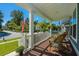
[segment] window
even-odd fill
[[[77,40],[79,40],[79,2],[77,5],[77,18],[78,16],[77,21],[77,29],[78,27],[77,32]]]
[[[70,37],[72,34],[72,19],[74,18],[71,18],[69,22],[70,22]]]
[[[77,38],[77,33],[76,35],[77,31],[76,33],[77,29],[77,13],[76,15],[77,11],[76,13],[76,7],[75,10],[74,10],[72,19],[70,20],[71,26],[70,30],[70,34],[75,41],[78,41],[76,40]]]
[[[73,38],[77,39],[76,38],[76,24],[77,26],[76,22],[77,18],[76,17],[76,8],[73,13],[73,17],[72,24],[72,32],[73,32],[72,34]]]
[[[72,19],[74,18],[71,18],[70,21],[70,26],[71,24],[70,29],[70,34],[72,37]]]
[[[77,4],[76,8],[78,8],[74,10],[72,19],[70,21],[71,25],[72,23],[70,30],[70,34],[73,40],[74,39],[76,42],[76,44],[78,40],[79,42],[79,4]]]

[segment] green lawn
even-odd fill
[[[4,40],[0,40],[0,44],[2,42],[5,42],[15,40],[20,39],[20,37],[16,37],[18,38],[13,38]]]
[[[0,44],[0,56],[6,55],[7,54],[15,50],[16,50],[16,49],[18,46],[18,41],[14,41],[14,42],[4,44]]]

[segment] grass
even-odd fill
[[[7,54],[15,50],[16,50],[16,49],[18,46],[18,41],[16,41],[12,42],[3,44],[0,45],[0,56],[6,55]]]
[[[20,39],[20,37],[16,37],[18,38],[13,38],[4,40],[0,40],[0,43],[10,41]]]

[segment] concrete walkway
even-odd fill
[[[14,51],[10,53],[4,56],[16,56],[18,54]]]
[[[10,42],[19,41],[17,40],[11,40],[13,41],[9,41],[0,43],[1,44],[12,43]]]

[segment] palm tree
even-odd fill
[[[3,17],[3,14],[0,10],[0,30],[2,27],[3,18],[2,20]]]

